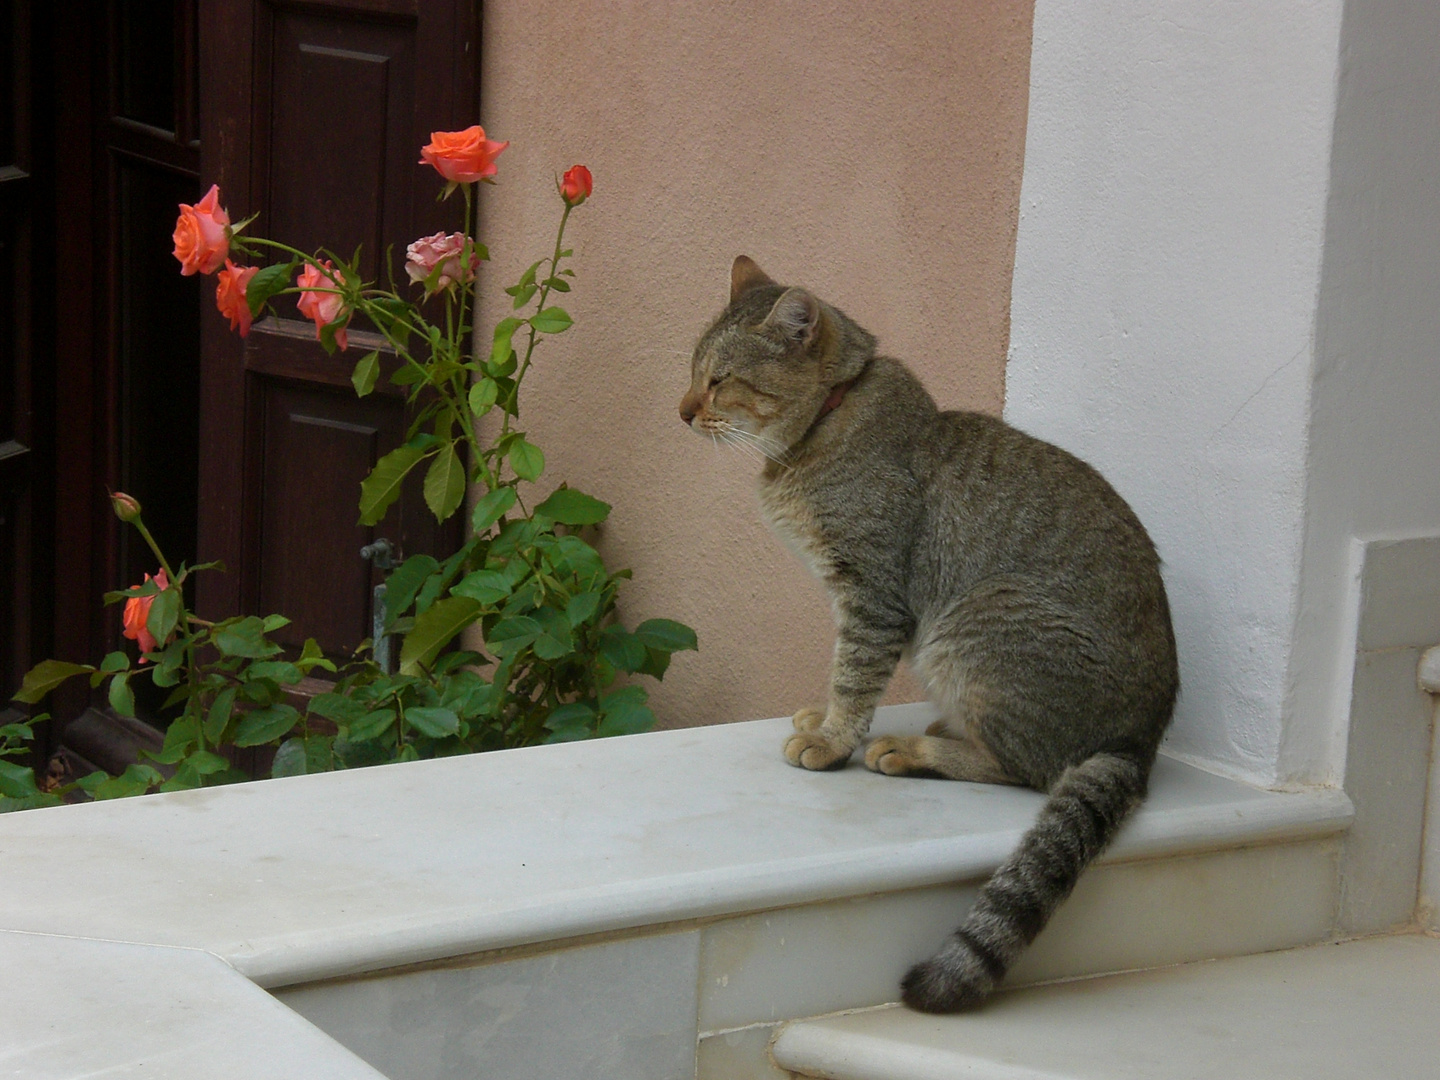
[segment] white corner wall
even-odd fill
[[[1350,0],[1341,31],[1341,67],[1316,341],[1300,598],[1279,767],[1281,777],[1333,777],[1343,763],[1355,652],[1360,540],[1394,540],[1440,536],[1440,61],[1440,4],[1393,0]],[[1430,579],[1405,586],[1432,604],[1440,583]]]
[[[1264,5],[1238,0],[1200,4],[1146,0],[1038,0],[1035,8],[1029,119],[1013,292],[1005,417],[1095,463],[1137,510],[1162,554],[1180,650],[1183,691],[1167,750],[1261,784],[1280,780],[1282,722],[1301,562],[1307,435],[1342,7],[1340,0]]]

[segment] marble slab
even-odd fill
[[[773,1045],[774,1060],[799,1075],[844,1080],[1139,1080],[1353,1080],[1364,1076],[1394,1080],[1434,1080],[1440,1073],[1435,1032],[1440,1029],[1440,940],[1420,935],[1368,939],[1026,989],[999,995],[977,1013],[941,1018],[894,1007],[790,1024]]]
[[[148,1080],[272,1080],[276,1077],[304,1077],[308,1080],[385,1080],[382,1074],[211,955],[196,951],[0,931],[0,970],[4,975],[4,1003],[0,1010],[0,1077],[22,1080],[69,1080],[80,1077],[141,1078]]]
[[[876,775],[856,763],[836,773],[811,773],[786,766],[778,751],[790,722],[780,719],[518,750],[0,816],[0,928],[206,950],[265,987],[277,987],[503,947],[613,930],[974,879],[993,870],[1033,819],[1042,796],[1013,788]],[[1104,858],[1113,861],[1339,832],[1352,817],[1349,799],[1333,788],[1284,794],[1260,791],[1162,757],[1154,773],[1149,800]],[[927,723],[927,706],[882,709],[876,731],[916,731]]]

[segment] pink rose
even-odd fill
[[[246,296],[246,290],[249,282],[259,270],[257,266],[237,267],[227,258],[224,267],[217,276],[216,305],[221,314],[230,320],[231,330],[237,330],[242,338],[247,336],[252,322],[252,316]]]
[[[343,277],[328,259],[322,268],[307,262],[295,283],[302,291],[297,305],[301,314],[315,322],[319,340],[321,331],[327,325],[338,321],[342,324],[335,330],[334,341],[343,352],[348,346],[346,328],[353,312],[344,308],[344,300],[338,291],[317,291],[322,290],[338,290],[344,282]]]
[[[180,214],[172,237],[175,245],[173,253],[180,262],[182,276],[188,276],[198,273],[209,274],[220,268],[228,255],[229,245],[228,229],[231,223],[227,211],[218,204],[218,185],[212,185],[203,199],[195,205],[180,204]]]
[[[494,176],[497,170],[495,159],[510,143],[487,139],[483,127],[476,125],[459,132],[431,132],[431,143],[422,148],[420,164],[431,164],[448,182],[469,183],[487,179]]]
[[[407,246],[406,270],[411,282],[422,283],[439,267],[440,273],[433,290],[437,292],[449,288],[457,282],[467,283],[473,281],[480,261],[478,253],[472,248],[467,266],[462,266],[462,257],[467,237],[459,232],[451,234],[438,233],[418,240]]]

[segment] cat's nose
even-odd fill
[[[692,424],[694,419],[698,412],[698,404],[689,393],[682,400],[679,406],[679,413],[681,418],[687,425]]]

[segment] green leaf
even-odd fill
[[[294,685],[299,683],[303,676],[298,666],[285,660],[272,660],[253,663],[247,668],[243,677],[247,679],[268,678],[282,685]]]
[[[310,699],[307,711],[341,724],[353,722],[366,713],[366,706],[352,698],[336,693],[325,693],[317,695]]]
[[[590,525],[604,521],[610,513],[611,505],[573,489],[562,486],[535,508],[535,515],[547,517],[559,523],[573,526]]]
[[[671,658],[671,652],[647,648],[647,660],[636,669],[636,673],[648,675],[658,680],[662,680],[670,664]]]
[[[76,664],[54,660],[46,660],[32,668],[24,677],[20,691],[12,699],[29,704],[35,704],[68,679],[76,675],[87,674],[95,670],[92,666]]]
[[[363,713],[352,721],[344,724],[344,729],[348,740],[354,742],[373,740],[390,728],[396,717],[396,712],[392,707]]]
[[[258,317],[266,301],[289,285],[294,266],[293,262],[281,263],[261,268],[249,281],[245,289],[245,297],[253,317]]]
[[[510,594],[511,586],[505,575],[493,570],[477,570],[468,575],[452,587],[451,594],[469,597],[488,607],[492,606]]]
[[[175,588],[167,588],[156,594],[151,604],[145,627],[158,643],[164,644],[169,640],[176,627],[182,612],[180,590]]]
[[[98,669],[98,674],[103,674],[128,670],[130,666],[130,659],[124,652],[116,651],[106,655]]]
[[[541,310],[529,320],[530,324],[536,331],[549,334],[555,334],[562,333],[573,324],[573,320],[564,309],[555,305]]]
[[[461,596],[451,596],[436,602],[423,614],[417,617],[414,628],[405,638],[401,652],[401,675],[418,675],[456,635],[478,618],[482,606],[472,598]]]
[[[271,633],[275,631],[291,624],[292,620],[285,616],[278,614],[271,614],[263,617],[263,625],[265,633]]]
[[[602,719],[595,733],[601,737],[633,734],[649,730],[654,726],[656,719],[652,711],[646,704],[648,696],[642,687],[627,686],[601,698]]]
[[[544,740],[547,744],[589,738],[594,732],[596,713],[592,706],[585,702],[575,702],[562,705],[553,710],[543,723],[552,734]]]
[[[500,487],[480,498],[477,502],[472,515],[472,528],[476,534],[484,533],[500,519],[516,502],[516,493],[512,487]]]
[[[291,738],[282,744],[277,751],[272,764],[271,777],[276,778],[290,776],[304,775],[307,771],[307,757],[305,740],[300,738]]]
[[[110,777],[102,773],[93,773],[79,781],[81,787],[98,800],[105,800],[143,795],[153,787],[163,781],[163,776],[151,766],[137,763],[128,766],[119,777]]]
[[[542,284],[562,293],[567,293],[572,290],[570,284],[561,277],[553,276],[544,281]]]
[[[512,316],[501,320],[496,326],[494,332],[490,362],[497,366],[504,363],[513,350],[512,338],[515,330],[524,324],[524,320]]]
[[[238,723],[233,742],[236,747],[255,746],[270,742],[287,734],[299,720],[299,713],[291,706],[281,703],[248,712]]]
[[[439,564],[432,556],[422,554],[410,557],[387,578],[385,598],[387,622],[391,622],[408,609],[416,594],[428,578],[439,570]]]
[[[236,691],[233,685],[219,692],[212,703],[203,726],[204,736],[213,745],[218,745],[221,741],[231,717]]]
[[[406,476],[427,454],[425,450],[409,445],[403,445],[383,456],[361,484],[360,515],[359,523],[366,526],[378,524],[401,493],[401,486]]]
[[[499,620],[490,630],[486,637],[486,643],[492,653],[501,657],[517,652],[535,640],[542,632],[541,624],[531,617],[525,616],[517,616]]]
[[[511,444],[508,455],[509,462],[516,475],[531,482],[537,480],[543,471],[545,459],[542,451],[537,447],[529,443],[523,437],[517,439]]]
[[[535,654],[543,660],[557,660],[574,651],[574,640],[570,623],[564,615],[548,607],[541,607],[536,610],[534,617],[543,629],[533,643]]]
[[[600,651],[614,665],[624,671],[635,672],[646,662],[647,656],[646,647],[636,636],[619,626],[611,626],[601,632]]]
[[[427,505],[438,521],[444,522],[457,510],[464,496],[466,480],[465,471],[452,443],[446,442],[429,467],[424,483],[424,495]]]
[[[455,712],[447,708],[429,707],[415,707],[404,710],[405,721],[425,735],[437,739],[456,734],[459,728],[459,719]]]
[[[265,621],[255,616],[248,616],[217,630],[213,639],[215,645],[224,655],[256,659],[266,659],[281,652],[281,647],[264,639]]]
[[[498,397],[498,386],[492,378],[483,377],[471,384],[468,394],[468,404],[471,411],[477,417],[485,415],[494,405]]]
[[[133,692],[128,683],[129,676],[125,674],[117,674],[111,680],[108,690],[108,700],[112,707],[123,716],[130,717],[135,717],[135,701]]]
[[[574,702],[561,705],[551,711],[544,724],[545,727],[553,730],[578,722],[593,723],[596,716],[596,712],[593,706],[586,702]]]
[[[24,799],[40,794],[31,768],[22,766],[0,759],[0,796],[15,799]]]
[[[363,398],[372,392],[376,383],[380,369],[379,355],[378,351],[372,351],[357,362],[351,377],[352,384],[358,396]]]
[[[188,767],[200,775],[211,775],[229,768],[229,762],[223,757],[210,751],[198,750],[186,758],[184,765]]]
[[[577,627],[589,620],[595,613],[599,606],[602,597],[597,592],[585,592],[573,596],[567,604],[565,614],[567,619],[572,627]]]
[[[518,309],[524,306],[534,295],[538,290],[538,286],[532,283],[522,287],[514,294],[513,309]]]
[[[649,619],[637,626],[634,632],[636,637],[648,647],[668,652],[698,650],[697,638],[694,630],[683,624],[669,619]]]
[[[337,670],[335,663],[324,656],[321,648],[314,638],[307,638],[304,644],[301,655],[296,664],[300,671],[306,675],[317,666],[334,674]]]

